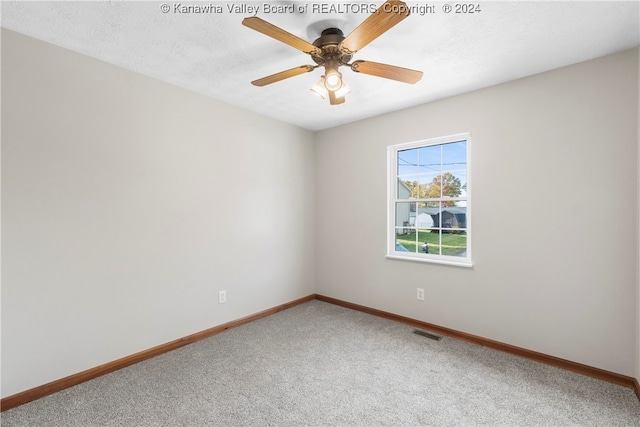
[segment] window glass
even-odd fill
[[[389,232],[388,256],[397,258],[465,265],[471,265],[470,246],[470,205],[469,160],[470,136],[466,134],[398,145],[388,147],[389,161],[389,183],[393,190],[389,194],[389,213],[392,226]]]

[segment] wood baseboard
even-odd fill
[[[360,305],[317,294],[316,299],[402,323],[418,328],[423,329],[497,350],[560,368],[616,384],[634,389],[640,400],[640,385],[637,379],[601,369],[522,348],[440,326]]]
[[[181,338],[69,376],[2,399],[0,403],[0,411],[5,411],[87,381],[184,346],[215,335],[225,331],[268,316],[315,299],[377,316],[473,343],[592,377],[634,389],[640,401],[640,384],[637,379],[529,350],[480,337],[440,326],[360,305],[321,295],[313,294],[209,329]]]
[[[313,294],[233,321],[186,336],[108,363],[51,382],[4,398],[0,402],[0,413],[32,401],[71,387],[109,373],[201,340],[242,325],[268,316],[306,302],[313,300],[317,296]]]

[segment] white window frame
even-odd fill
[[[465,267],[472,267],[471,248],[472,223],[471,208],[471,133],[461,133],[453,135],[388,146],[387,151],[388,164],[387,169],[388,180],[387,187],[388,212],[387,219],[387,258],[449,265]],[[457,142],[466,140],[466,179],[466,196],[458,199],[466,201],[466,230],[467,244],[466,257],[461,257],[446,255],[396,251],[396,203],[409,200],[398,198],[398,177],[397,162],[398,151]],[[409,199],[417,201],[437,201],[434,199]]]

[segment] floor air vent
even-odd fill
[[[436,335],[425,331],[419,330],[414,330],[413,333],[433,340],[440,341],[442,338],[442,336]]]

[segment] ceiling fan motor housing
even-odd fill
[[[345,65],[350,61],[352,56],[343,53],[338,47],[340,43],[345,37],[343,32],[337,28],[328,28],[323,30],[320,37],[313,42],[313,45],[321,49],[322,53],[318,55],[314,54],[310,55],[317,64],[322,65],[329,59],[334,59],[341,65]]]

